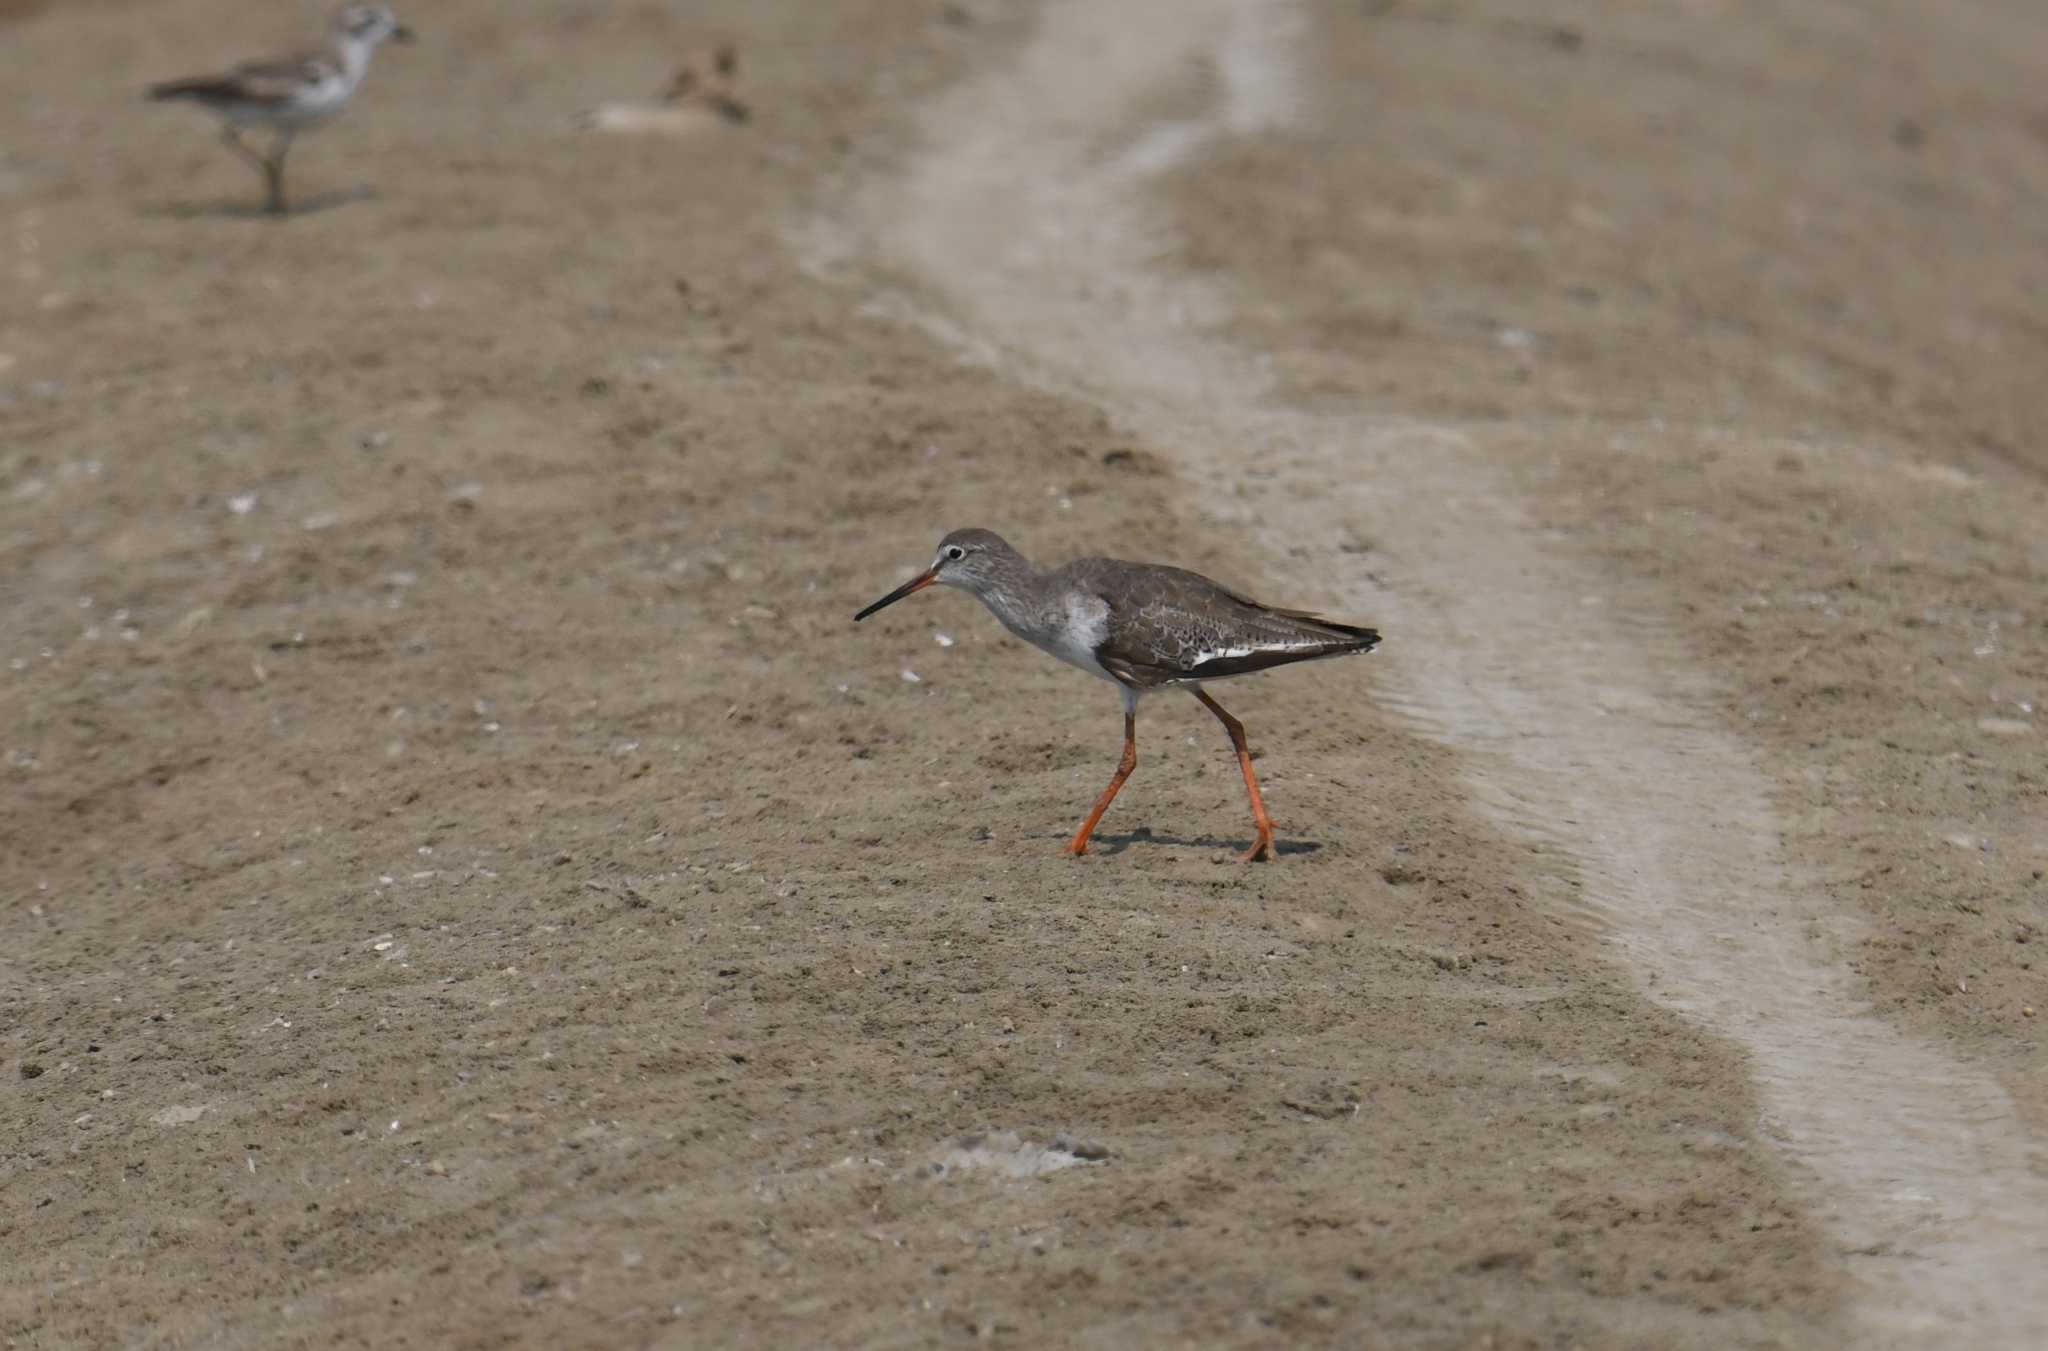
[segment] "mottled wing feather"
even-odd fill
[[[1163,566],[1119,563],[1109,560],[1084,560],[1065,569],[1074,583],[1103,596],[1112,605],[1107,635],[1095,654],[1099,664],[1122,682],[1141,687],[1224,678],[1296,662],[1368,651],[1379,641],[1375,630],[1330,621],[1305,611],[1270,608],[1192,572]]]

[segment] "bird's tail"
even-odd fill
[[[1294,621],[1315,636],[1328,638],[1327,644],[1313,655],[1330,656],[1369,652],[1379,644],[1381,636],[1377,629],[1334,621],[1313,612],[1272,609],[1272,613]]]
[[[1177,678],[1198,681],[1252,673],[1288,664],[1370,652],[1380,642],[1380,633],[1372,628],[1339,623],[1302,611],[1270,611],[1266,613],[1290,621],[1293,633],[1273,636],[1254,645],[1212,654]]]
[[[1325,619],[1318,619],[1317,623],[1321,627],[1331,630],[1343,640],[1338,646],[1344,654],[1369,652],[1377,646],[1381,639],[1380,633],[1375,628],[1336,623]]]

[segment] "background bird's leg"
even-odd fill
[[[265,173],[268,197],[265,209],[274,214],[284,214],[287,210],[284,188],[284,163],[295,133],[291,127],[279,128],[273,143],[270,155],[260,161]]]
[[[266,158],[253,149],[243,140],[237,127],[233,123],[224,125],[222,138],[225,145],[246,161],[268,174],[268,163]]]
[[[1088,839],[1124,783],[1136,766],[1137,760],[1135,744],[1135,713],[1127,710],[1125,714],[1125,744],[1119,767],[1104,792],[1068,847],[1068,852],[1075,856],[1086,855]]]
[[[1249,862],[1266,858],[1271,848],[1274,826],[1266,810],[1255,776],[1242,724],[1231,715],[1202,689],[1196,687],[1193,691],[1196,697],[1216,715],[1226,728],[1237,756],[1248,793],[1258,837],[1252,846],[1242,857],[1242,861]]]

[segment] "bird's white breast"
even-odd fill
[[[349,101],[359,81],[346,71],[323,71],[317,79],[308,82],[303,92],[293,99],[293,111],[299,120],[308,122],[321,120],[333,116]]]
[[[1116,680],[1097,662],[1095,654],[1108,637],[1109,605],[1099,597],[1075,593],[1066,597],[1064,615],[1045,635],[1023,635],[1057,658],[1106,680]]]

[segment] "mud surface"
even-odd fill
[[[0,380],[0,1004],[9,1060],[0,1105],[0,1332],[21,1346],[1050,1344],[1839,1346],[1847,1335],[2026,1346],[2041,1309],[1995,1265],[2039,1252],[2023,1201],[2040,1189],[2044,697],[2041,249],[2041,22],[2019,3],[1924,19],[1878,7],[1544,10],[1506,5],[1196,6],[1167,32],[1153,6],[938,4],[631,6],[438,4],[421,45],[383,54],[358,108],[293,151],[297,217],[251,217],[257,185],[188,111],[137,105],[140,86],[299,37],[229,4],[0,7]],[[1222,735],[1191,699],[1146,703],[1138,770],[1085,861],[1058,852],[1116,763],[1114,691],[1015,643],[959,594],[917,596],[856,629],[847,620],[961,524],[993,525],[1037,557],[1116,552],[1192,565],[1282,603],[1324,605],[1389,629],[1385,652],[1219,688],[1250,729],[1283,847],[1271,866],[1236,866],[1250,824]],[[752,119],[669,136],[578,131],[577,111],[654,93],[683,58],[735,42]],[[1936,1100],[1884,1095],[1905,1054]]]

